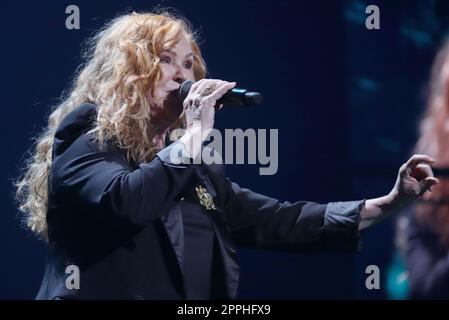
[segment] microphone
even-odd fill
[[[261,93],[257,92],[252,92],[245,89],[233,88],[223,95],[217,102],[217,104],[226,104],[240,106],[245,106],[243,107],[259,104],[261,103],[263,98]],[[179,98],[184,101],[188,94],[190,89],[194,82],[189,80],[182,83],[179,89],[178,94]]]

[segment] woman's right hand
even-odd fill
[[[185,113],[187,125],[186,132],[180,140],[183,142],[191,156],[194,158],[198,153],[202,143],[207,137],[212,130],[214,125],[215,107],[219,99],[228,91],[235,87],[236,83],[213,79],[203,79],[194,83],[190,89],[188,94],[183,103],[183,109]]]

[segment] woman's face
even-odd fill
[[[193,62],[193,55],[190,43],[185,34],[182,34],[177,44],[171,49],[164,52],[160,55],[160,66],[162,74],[162,79],[156,87],[154,97],[156,106],[152,116],[152,120],[157,127],[162,131],[167,130],[178,118],[182,112],[182,102],[178,100],[177,91],[182,83],[187,80],[194,81]]]

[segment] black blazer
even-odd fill
[[[274,248],[300,250],[357,250],[359,241],[358,225],[363,201],[343,202],[323,204],[302,201],[293,203],[279,201],[240,187],[224,176],[223,165],[194,165],[174,164],[170,159],[170,153],[183,145],[178,141],[165,148],[150,163],[132,164],[125,159],[122,152],[112,142],[100,146],[90,131],[96,116],[96,106],[92,104],[83,104],[66,116],[55,133],[52,165],[49,180],[48,218],[49,252],[47,267],[37,299],[184,299],[183,274],[184,245],[182,215],[179,203],[186,191],[192,188],[192,181],[200,181],[212,196],[217,208],[211,213],[218,246],[219,265],[214,267],[215,276],[222,280],[215,285],[212,297],[222,299],[235,298],[238,286],[239,269],[236,260],[236,244],[261,248]],[[66,267],[73,264],[80,268],[80,289],[70,289],[66,288]],[[199,205],[191,210],[206,210]]]

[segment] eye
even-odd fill
[[[191,61],[188,61],[184,63],[184,67],[187,69],[191,69],[193,64]]]
[[[169,63],[171,62],[171,58],[168,56],[161,56],[160,61],[162,63],[170,64]]]

